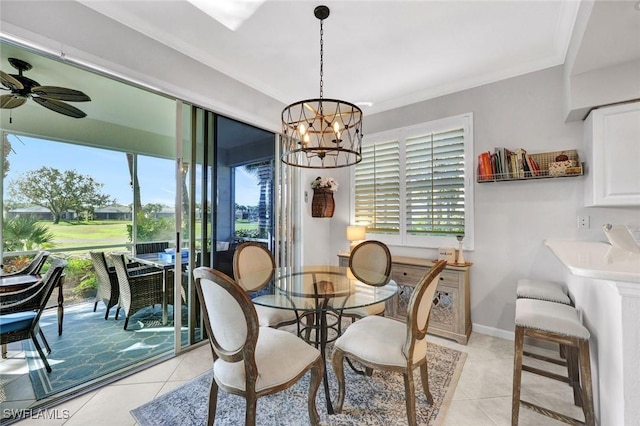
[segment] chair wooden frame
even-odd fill
[[[271,252],[263,244],[252,242],[246,242],[239,245],[236,249],[233,258],[233,268],[235,281],[250,294],[260,291],[269,284],[273,277],[275,272],[275,261]],[[246,271],[242,269],[241,258],[247,249],[258,249],[266,259],[268,258],[270,265],[270,273],[265,275],[261,282],[255,283],[249,289],[244,285],[246,281],[243,276],[246,276]],[[274,328],[279,328],[287,325],[296,324],[299,320],[299,314],[295,311],[291,311],[290,319],[279,322],[276,324],[267,324]],[[281,309],[261,306],[258,313],[259,317],[265,318],[263,325],[267,325],[266,322],[270,312],[277,312],[281,314],[284,311]]]
[[[205,327],[208,335],[214,361],[220,359],[229,363],[243,362],[245,371],[245,383],[244,390],[226,386],[218,382],[215,373],[211,385],[209,399],[207,425],[213,425],[216,415],[218,387],[227,392],[244,397],[246,402],[245,425],[255,425],[257,400],[260,396],[276,393],[288,388],[294,384],[310,370],[311,374],[308,401],[308,409],[310,421],[314,425],[319,425],[320,421],[316,406],[316,394],[323,376],[324,368],[323,360],[319,353],[315,361],[285,383],[256,392],[256,383],[258,379],[259,373],[255,358],[255,351],[258,344],[258,337],[260,328],[255,308],[245,290],[224,273],[207,267],[199,267],[194,270],[194,274],[197,294],[203,310]],[[246,319],[246,337],[244,343],[235,349],[230,349],[221,345],[211,326],[209,313],[202,289],[202,280],[210,281],[223,289],[237,301]]]
[[[407,416],[409,425],[416,425],[415,396],[415,387],[413,379],[413,372],[414,368],[420,368],[422,387],[429,403],[433,405],[433,398],[429,390],[428,375],[428,361],[426,357],[414,362],[414,351],[417,342],[426,338],[429,322],[429,315],[432,302],[438,282],[438,277],[446,265],[446,261],[442,260],[434,264],[428,273],[424,275],[415,288],[411,296],[408,307],[406,327],[406,338],[402,350],[408,363],[403,366],[397,366],[374,363],[364,359],[358,354],[351,351],[345,351],[340,348],[338,339],[335,346],[332,361],[333,368],[337,378],[339,390],[337,400],[334,404],[334,408],[337,414],[342,410],[345,397],[344,357],[359,362],[369,369],[397,372],[403,375],[405,387]],[[345,333],[340,339],[348,338],[349,328]],[[422,303],[428,303],[422,312],[420,310]],[[386,321],[396,321],[388,318],[380,318]],[[380,339],[386,338],[381,334]],[[430,300],[425,300],[430,296]]]
[[[360,281],[372,286],[385,286],[389,281],[391,273],[392,261],[391,255],[387,245],[379,241],[373,240],[368,240],[359,244],[351,250],[349,258],[349,267],[354,276]],[[354,264],[354,258],[358,257],[358,252],[370,246],[376,246],[384,251],[386,259],[386,264],[382,273],[386,278],[384,281],[373,282],[361,274],[358,269]]]
[[[589,349],[589,340],[516,325],[514,348],[515,346],[512,400],[512,426],[518,426],[520,404],[540,414],[568,424],[594,426],[595,423]],[[523,370],[557,380],[567,382],[572,386],[574,394],[574,403],[582,408],[585,419],[584,423],[578,420],[537,404],[526,401],[520,399],[521,391],[521,378]],[[524,345],[525,336],[532,338],[557,343],[562,349],[567,358],[568,377],[561,376],[538,368],[523,365]]]

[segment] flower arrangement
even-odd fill
[[[327,188],[331,190],[332,191],[337,191],[338,187],[338,183],[337,182],[334,178],[330,177],[320,178],[322,177],[317,177],[313,182],[312,180],[311,187],[312,189]]]

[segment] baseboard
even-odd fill
[[[478,333],[513,341],[515,337],[515,333],[512,331],[508,331],[492,327],[476,324],[472,324],[472,331]]]

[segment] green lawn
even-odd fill
[[[128,242],[127,226],[131,221],[102,221],[80,222],[62,222],[55,224],[50,221],[41,221],[40,223],[46,225],[54,236],[55,248],[79,247],[90,245],[103,245],[126,243]],[[245,220],[238,220],[236,223],[236,229],[241,230],[258,230],[258,222],[249,222]],[[196,234],[199,234],[200,223],[196,223]]]

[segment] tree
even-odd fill
[[[4,224],[3,234],[4,246],[5,251],[28,251],[36,249],[48,248],[53,246],[54,235],[50,232],[48,227],[44,224],[38,223],[37,219],[27,216],[20,216],[7,220]]]
[[[18,201],[26,200],[32,204],[47,208],[52,212],[54,224],[58,224],[64,213],[68,211],[81,212],[93,207],[111,204],[115,202],[110,196],[100,192],[103,186],[88,175],[82,175],[73,170],[60,171],[50,167],[43,166],[39,169],[26,172],[17,179],[11,182],[9,186],[9,191],[12,197]]]
[[[273,169],[272,161],[265,161],[265,162],[250,164],[244,166],[245,171],[257,177],[260,190],[258,209],[258,215],[259,221],[258,226],[259,236],[262,238],[268,237],[270,231],[269,214],[268,203],[269,205],[271,200],[266,200],[270,195],[269,189],[272,183]]]
[[[3,179],[6,177],[10,168],[10,164],[8,158],[8,156],[12,149],[11,144],[8,139],[7,135],[8,134],[3,132],[3,141],[4,145],[3,152]]]
[[[144,205],[142,209],[145,214],[148,218],[156,218],[158,213],[159,213],[163,210],[164,206],[163,204],[157,203],[149,203],[145,205]]]

